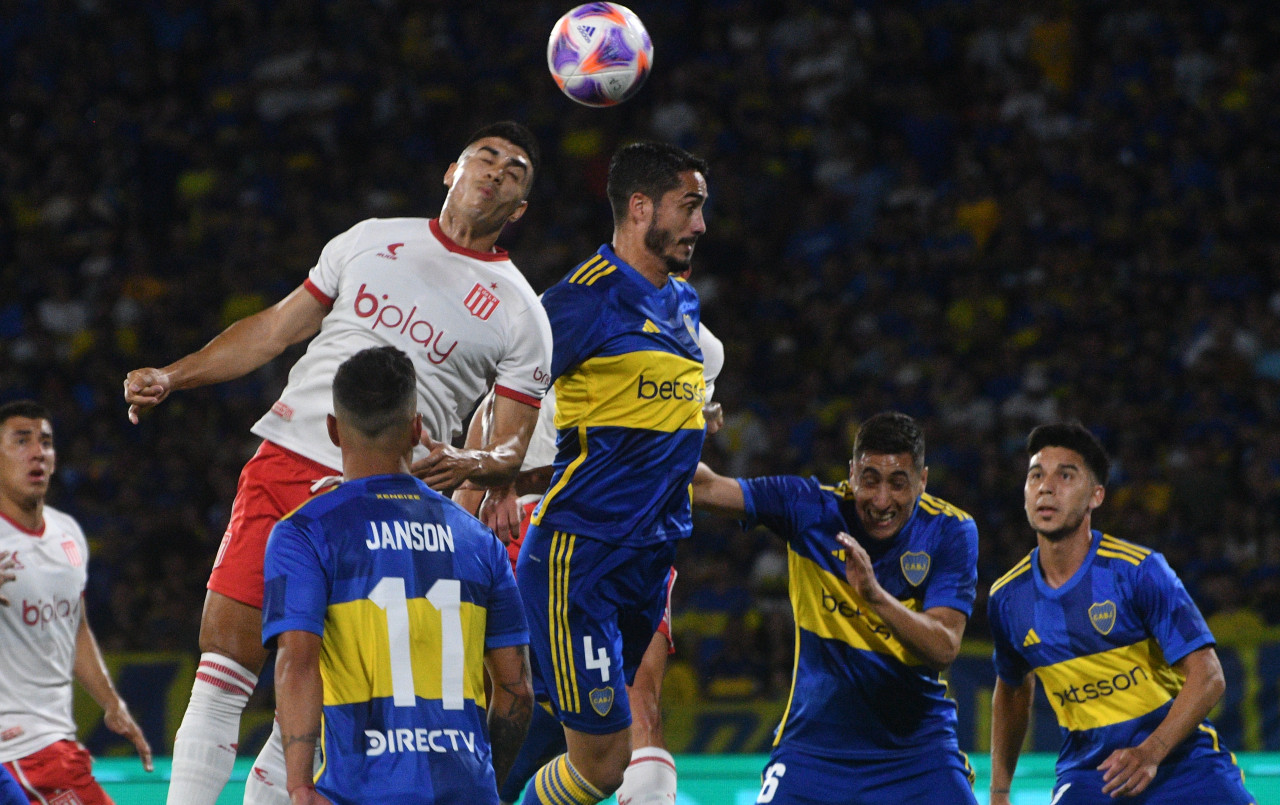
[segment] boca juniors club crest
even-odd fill
[[[488,320],[501,301],[489,290],[477,283],[464,300],[464,304],[471,314],[482,320]]]
[[[900,558],[900,562],[904,576],[912,586],[919,586],[927,577],[931,564],[931,559],[928,553],[922,552],[905,552]]]
[[[614,701],[615,694],[613,688],[592,689],[589,694],[589,700],[593,709],[599,716],[604,717],[610,712]]]
[[[1108,635],[1115,626],[1117,609],[1114,602],[1108,600],[1100,603],[1095,603],[1090,606],[1088,612],[1091,623],[1097,631],[1104,635]]]

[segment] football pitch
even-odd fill
[[[680,790],[677,805],[753,805],[759,790],[759,775],[767,760],[765,755],[685,755],[677,757]],[[143,773],[136,758],[108,758],[95,760],[94,772],[119,805],[160,805],[164,804],[169,768],[169,758],[156,758],[156,771],[150,775]],[[1046,754],[1032,754],[1021,757],[1016,775],[1013,805],[1045,805],[1051,798],[1054,756]],[[1237,753],[1237,761],[1245,773],[1247,785],[1260,805],[1280,805],[1280,753]],[[218,805],[239,805],[242,800],[243,783],[251,767],[251,760],[237,760],[231,783],[218,801]],[[978,802],[985,805],[989,762],[987,755],[977,755],[970,758],[977,774],[975,786]]]

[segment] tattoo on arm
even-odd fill
[[[490,710],[488,721],[491,743],[492,759],[498,787],[503,785],[524,740],[532,715],[532,698],[528,695],[530,670],[527,653],[523,660],[520,680],[515,683],[502,683],[498,686],[510,696],[511,702],[503,711]]]
[[[287,754],[289,750],[293,745],[301,743],[309,745],[314,748],[319,739],[319,730],[310,733],[299,735],[282,735],[282,745],[284,753]]]

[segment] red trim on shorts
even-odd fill
[[[431,232],[436,238],[448,251],[484,261],[494,262],[505,261],[509,259],[508,252],[504,249],[495,246],[491,252],[481,252],[466,248],[453,241],[443,230],[436,219],[430,219],[428,223]]]
[[[34,531],[25,527],[6,515],[0,511],[0,518],[6,521],[21,532],[30,536],[37,537],[43,537],[46,530],[47,524],[43,519],[39,531]]]
[[[331,309],[334,303],[334,299],[330,297],[321,290],[312,282],[310,278],[304,279],[303,287],[318,301],[327,308]]]
[[[533,397],[500,385],[495,385],[494,389],[496,396],[502,396],[536,408],[541,408],[541,399]]]
[[[658,756],[646,756],[634,759],[628,764],[628,768],[643,762],[659,762],[671,768],[673,772],[676,771],[674,764],[666,759]]]

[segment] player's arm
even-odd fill
[[[1186,678],[1167,715],[1158,726],[1140,745],[1114,750],[1098,768],[1104,772],[1103,794],[1133,796],[1145,791],[1154,778],[1160,764],[1170,752],[1195,730],[1221,698],[1225,690],[1225,681],[1220,662],[1213,646],[1205,646],[1192,652],[1173,665]]]
[[[966,614],[950,607],[933,607],[921,612],[913,612],[882,588],[875,576],[871,560],[864,548],[848,534],[842,533],[836,536],[846,550],[845,572],[848,583],[881,619],[903,645],[935,671],[942,671],[952,663],[958,654],[967,618]]]
[[[481,403],[471,418],[465,437],[464,449],[480,449],[486,442],[485,434],[492,414],[494,395],[490,394]],[[455,489],[451,499],[473,515],[477,515],[487,490],[481,486],[465,483]]]
[[[153,771],[152,751],[147,740],[131,715],[126,704],[116,691],[105,666],[99,646],[89,626],[86,618],[82,615],[78,628],[73,673],[75,679],[104,711],[104,723],[113,731],[129,739],[135,747],[147,772]],[[84,603],[82,596],[81,607],[83,613]]]
[[[1005,681],[1003,677],[997,675],[993,697],[991,744],[991,780],[990,785],[991,805],[1009,805],[1011,782],[1029,726],[1035,687],[1035,676],[1029,672],[1017,687]]]
[[[488,725],[491,742],[493,764],[498,788],[501,789],[523,742],[531,719],[534,702],[527,644],[489,649],[485,654],[485,665],[492,683],[492,697],[488,712]]]
[[[695,507],[723,515],[740,517],[746,514],[745,497],[742,488],[737,479],[716,474],[706,463],[699,462],[692,481],[692,502]]]
[[[235,322],[202,348],[162,368],[142,368],[131,371],[124,380],[124,399],[130,405],[128,417],[136,425],[139,413],[160,403],[173,391],[213,384],[240,377],[260,367],[280,354],[288,347],[316,334],[328,309],[303,284],[271,307]]]
[[[436,490],[454,489],[467,481],[484,488],[508,487],[516,478],[538,416],[538,407],[502,396],[496,396],[493,407],[492,428],[482,449],[456,448],[433,439],[430,435],[424,434],[423,444],[431,450],[428,456],[414,463],[411,471],[425,483]]]
[[[6,551],[0,551],[0,606],[9,606],[9,601],[3,594],[2,587],[8,582],[13,581],[17,578],[12,572],[6,572],[16,567],[16,560],[10,556],[10,552]]]
[[[315,793],[313,780],[315,747],[319,740],[323,699],[323,686],[319,666],[321,636],[305,630],[288,630],[278,636],[278,651],[274,678],[276,694],[277,719],[280,725],[286,769],[286,787],[292,803],[327,803],[326,799]]]

